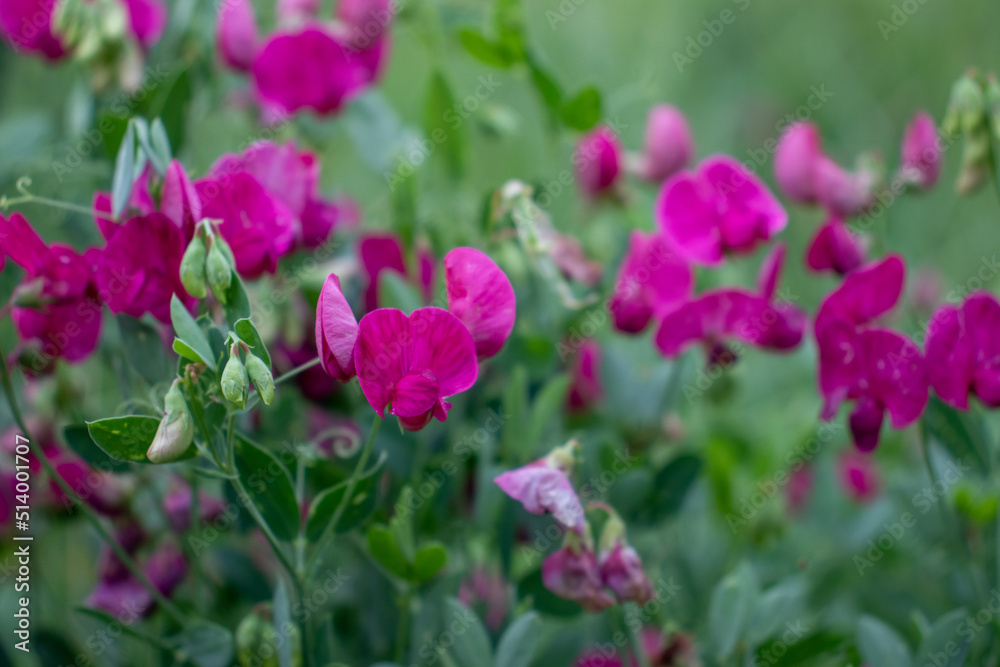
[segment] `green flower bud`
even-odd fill
[[[221,234],[215,234],[215,243],[217,243],[221,252],[232,267],[236,267],[236,260],[231,248]]]
[[[180,267],[180,278],[184,287],[191,296],[202,300],[207,294],[206,271],[206,248],[201,236],[196,234],[188,246],[183,256]]]
[[[272,373],[264,362],[258,357],[249,352],[247,352],[246,368],[249,378],[265,405],[269,405],[273,402],[274,396],[274,383]]]
[[[943,124],[943,129],[953,135],[963,132],[967,133],[984,124],[986,120],[984,92],[976,73],[972,72],[964,75],[955,83],[952,89],[947,112]]]
[[[302,653],[300,636],[296,625],[290,624],[283,628],[275,628],[272,621],[273,613],[271,603],[260,603],[240,622],[235,634],[238,661],[242,667],[276,667],[280,665],[279,652],[286,643],[290,643],[292,667],[302,667]]]
[[[217,235],[213,240],[211,247],[208,251],[206,263],[206,276],[213,293],[221,303],[226,304],[226,293],[232,282],[232,265],[227,260],[220,248],[219,238]]]
[[[247,369],[239,358],[238,349],[235,345],[231,348],[230,357],[222,374],[221,383],[222,392],[226,399],[230,401],[239,409],[245,407],[248,395],[249,385]]]
[[[193,441],[194,433],[194,423],[178,381],[176,379],[165,397],[165,413],[160,422],[153,441],[147,451],[146,456],[152,463],[166,463],[179,459],[187,450]]]

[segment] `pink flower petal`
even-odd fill
[[[367,312],[378,308],[378,279],[383,270],[393,270],[405,278],[407,273],[401,242],[398,237],[392,234],[370,234],[362,237],[359,242],[358,251],[367,280],[365,295],[365,308]]]
[[[806,259],[807,266],[815,272],[832,271],[840,275],[846,275],[863,264],[865,259],[865,249],[860,239],[856,238],[843,222],[837,218],[832,218],[820,227],[809,246]]]
[[[444,258],[445,278],[449,311],[461,321],[472,335],[478,359],[482,360],[497,355],[512,331],[516,316],[516,299],[514,291],[507,276],[487,255],[476,249],[460,247],[450,251]]]
[[[410,348],[407,368],[415,370],[429,370],[438,382],[442,398],[449,397],[467,390],[473,386],[478,376],[478,365],[472,336],[459,319],[446,310],[435,307],[423,307],[412,312],[409,318]]]
[[[873,263],[854,271],[847,276],[841,286],[825,298],[820,307],[816,320],[817,331],[832,319],[842,319],[857,325],[868,324],[895,306],[902,292],[905,273],[905,265],[903,259],[896,255],[890,255],[877,263]]]
[[[779,187],[786,196],[795,201],[806,204],[813,203],[817,197],[815,179],[816,166],[823,154],[819,132],[814,124],[806,122],[798,122],[788,127],[780,139],[774,158],[774,172]]]
[[[690,266],[672,251],[660,234],[645,234],[640,231],[633,231],[630,237],[629,248],[620,268],[609,306],[617,330],[629,333],[636,333],[643,330],[654,315],[661,317],[689,299],[693,287],[694,277]]]
[[[372,311],[363,317],[359,323],[358,336],[354,351],[355,367],[362,391],[372,408],[383,418],[385,409],[391,401],[394,386],[410,369],[410,324],[405,313],[396,309],[383,308]]]
[[[968,395],[974,373],[974,354],[971,337],[966,334],[965,317],[961,309],[950,305],[945,305],[935,312],[928,324],[925,343],[928,377],[929,382],[943,402],[962,410],[968,410]]]
[[[218,14],[218,20],[216,32],[219,52],[224,62],[236,71],[249,71],[253,64],[257,49],[257,25],[253,5],[249,0],[224,0]]]
[[[348,382],[355,374],[354,348],[358,337],[359,326],[341,290],[339,279],[335,274],[330,274],[323,285],[317,306],[316,317],[316,342],[323,369],[339,382]]]

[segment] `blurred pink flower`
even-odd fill
[[[812,467],[808,465],[803,466],[792,470],[789,475],[786,491],[789,513],[794,515],[803,511],[809,500],[812,494],[814,483],[815,473]]]
[[[623,158],[621,145],[617,137],[611,129],[602,126],[582,136],[579,140],[573,156],[573,162],[579,187],[586,196],[593,198],[612,192],[620,176]]]
[[[830,271],[842,276],[849,273],[863,264],[866,256],[866,250],[861,239],[854,234],[840,218],[831,217],[817,230],[807,250],[806,263],[810,269],[817,272]]]
[[[364,299],[365,311],[369,312],[378,308],[378,293],[379,277],[383,271],[390,270],[405,278],[409,277],[404,257],[402,243],[397,235],[390,233],[373,233],[362,236],[358,245],[358,253],[366,278],[366,283]]]
[[[573,412],[583,412],[592,408],[603,399],[604,391],[601,375],[601,369],[602,351],[599,343],[592,339],[588,339],[581,346],[574,359],[571,371],[571,381],[567,398],[569,410]]]
[[[958,409],[967,410],[969,393],[975,394],[984,405],[991,408],[1000,407],[1000,306],[995,296],[985,291],[978,291],[968,296],[959,307],[947,303],[935,312],[928,325],[925,346],[929,382],[942,401]]]
[[[224,0],[218,14],[216,33],[220,56],[225,64],[237,71],[250,71],[258,45],[257,24],[253,6],[250,0]]]
[[[362,391],[373,409],[384,418],[387,406],[406,430],[421,430],[433,417],[444,422],[451,404],[444,399],[472,388],[478,376],[478,365],[472,336],[461,322],[451,313],[437,307],[424,307],[414,311],[408,316],[400,310],[383,308],[370,312],[360,321],[357,341],[354,350],[355,367]]]
[[[602,580],[605,586],[610,589],[619,603],[632,602],[642,605],[655,597],[652,586],[643,568],[641,559],[633,548],[620,539],[615,541],[612,547],[606,552],[601,552],[599,560]]]
[[[542,575],[544,586],[557,595],[576,602],[589,612],[599,612],[613,605],[615,600],[605,591],[597,558],[592,549],[582,546],[565,546],[549,555],[542,564]]]
[[[686,119],[680,110],[670,105],[663,104],[652,107],[647,118],[643,151],[637,170],[640,177],[651,182],[660,183],[688,165],[695,153],[694,141]]]
[[[939,176],[942,164],[942,146],[938,141],[937,128],[934,120],[927,112],[918,112],[907,127],[904,135],[901,152],[901,175],[903,179],[921,189],[928,189],[935,184]]]
[[[871,455],[850,449],[841,453],[837,460],[840,485],[844,492],[853,499],[860,502],[868,502],[878,495],[880,488],[880,480],[877,468]]]
[[[483,616],[487,627],[493,631],[499,630],[510,611],[510,606],[507,582],[500,573],[493,572],[481,565],[475,567],[470,575],[465,578],[460,585],[457,597],[462,604],[471,608],[478,605],[486,607]]]
[[[190,529],[192,515],[192,494],[190,486],[185,481],[175,480],[173,487],[163,500],[163,510],[171,529],[178,533],[183,533]],[[198,494],[198,506],[199,520],[201,524],[211,523],[220,517],[226,510],[225,503],[219,498],[202,490]]]
[[[661,234],[634,230],[630,236],[629,247],[620,267],[613,292],[608,304],[615,328],[626,333],[638,333],[645,329],[651,318],[660,318],[686,301],[690,299],[694,282],[694,275],[689,265],[672,251]]]
[[[722,262],[726,253],[744,254],[752,252],[758,244],[769,240],[787,226],[787,214],[779,202],[759,179],[733,158],[726,156],[712,156],[703,161],[695,172],[685,171],[676,174],[663,185],[656,204],[655,215],[658,224],[671,246],[681,257],[698,264],[717,265]]]
[[[506,275],[488,255],[474,248],[460,247],[450,251],[444,258],[445,278],[449,311],[459,319],[471,333],[476,348],[477,358],[481,361],[498,354],[513,329],[516,316],[516,297],[512,286]]]

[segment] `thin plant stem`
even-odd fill
[[[409,641],[410,628],[412,620],[413,585],[407,582],[403,592],[400,597],[399,604],[400,615],[398,621],[394,661],[400,664],[404,662]]]

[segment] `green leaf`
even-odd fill
[[[63,433],[68,447],[91,465],[101,471],[120,472],[129,470],[129,464],[111,457],[94,442],[90,435],[89,429],[86,424],[78,424],[65,427]]]
[[[202,620],[193,622],[180,633],[165,640],[178,651],[181,661],[186,659],[198,667],[231,667],[235,658],[234,651],[233,638],[229,630],[216,624]]]
[[[449,175],[456,180],[462,176],[464,170],[465,142],[463,129],[464,123],[455,114],[456,102],[449,85],[442,72],[438,70],[432,74],[427,95],[425,111],[425,134],[428,140],[436,146],[445,159]]]
[[[743,563],[723,578],[718,584],[713,592],[709,609],[709,632],[710,644],[721,663],[731,655],[737,643],[743,636],[750,619],[750,614],[756,603],[758,588],[756,574],[748,564]]]
[[[164,125],[161,119],[158,117],[151,122],[151,141],[153,150],[159,154],[165,165],[164,172],[172,159],[172,151],[167,133]]]
[[[154,385],[168,377],[172,366],[166,356],[160,336],[154,327],[137,319],[125,314],[118,314],[117,320],[126,357],[130,363],[150,385]]]
[[[290,599],[283,579],[279,579],[278,583],[275,589],[273,604],[273,625],[279,635],[285,640],[278,643],[277,649],[280,667],[293,667],[293,649],[292,642],[298,639],[298,634],[290,632],[286,633],[285,628],[295,627],[291,619]]]
[[[965,664],[971,645],[971,637],[966,633],[960,631],[963,623],[967,616],[967,612],[963,607],[946,613],[935,622],[921,642],[914,662],[918,664],[933,664],[937,667],[960,667]]]
[[[234,270],[233,275],[233,279],[226,293],[226,303],[223,307],[227,323],[234,329],[238,321],[251,318],[252,314],[251,305],[249,298],[242,280]]]
[[[561,373],[548,381],[538,393],[533,402],[531,419],[526,438],[530,446],[536,446],[543,441],[547,429],[558,417],[562,415],[570,382],[569,374]]]
[[[236,463],[240,477],[249,496],[248,500],[253,503],[275,535],[279,539],[290,541],[298,536],[300,521],[299,509],[290,474],[282,462],[271,452],[238,435],[237,440]]]
[[[445,601],[446,614],[445,625],[455,634],[455,642],[450,649],[456,660],[458,667],[492,667],[493,663],[492,649],[489,637],[478,616],[456,599],[450,598]]]
[[[127,205],[130,196],[135,174],[136,151],[135,140],[135,123],[130,121],[127,127],[115,161],[115,169],[113,174],[111,195],[112,203],[112,214],[113,218],[119,218]]]
[[[565,103],[561,110],[561,118],[566,125],[576,130],[583,132],[591,129],[600,121],[602,114],[602,99],[599,91],[592,86],[584,89],[573,98]]]
[[[134,121],[139,145],[146,157],[153,166],[156,171],[162,176],[165,174],[169,158],[166,159],[156,151],[152,142],[149,125],[144,118],[135,118]]]
[[[417,550],[409,579],[415,583],[423,583],[433,578],[444,566],[447,560],[447,550],[440,542],[431,542],[422,546]]]
[[[990,452],[982,420],[979,416],[971,413],[958,411],[932,396],[927,405],[922,418],[927,431],[959,462],[972,465],[984,476],[989,475],[992,467]]]
[[[106,454],[115,459],[149,464],[146,453],[154,438],[160,419],[148,416],[126,416],[128,417],[108,418],[87,423],[89,433],[92,439]],[[189,458],[197,454],[196,448],[192,445],[182,458]]]
[[[772,587],[760,595],[750,621],[747,636],[752,643],[758,644],[774,636],[785,627],[785,623],[793,621],[803,612],[802,608],[807,592],[807,587],[804,580],[799,578],[791,578]]]
[[[252,348],[254,355],[260,358],[269,369],[271,368],[271,359],[266,347],[255,326],[249,318],[242,318],[235,323],[233,329],[237,336],[245,343]]]
[[[503,425],[503,450],[508,454],[517,454],[516,459],[523,464],[533,454],[536,444],[529,441],[526,435],[526,429],[528,410],[528,375],[525,367],[519,363],[512,371],[504,388],[502,401],[503,411],[507,418]]]
[[[410,566],[396,542],[395,538],[389,529],[383,525],[377,524],[369,527],[367,535],[368,545],[373,557],[384,567],[394,574],[404,579],[409,578]]]
[[[379,306],[386,308],[396,308],[408,314],[419,308],[423,305],[422,298],[415,288],[409,283],[405,277],[392,270],[381,271],[378,280]]]
[[[891,665],[895,667],[908,667],[911,663],[911,659],[907,645],[901,637],[890,627],[877,618],[865,615],[859,619],[856,632],[857,646],[862,659],[870,665]]]
[[[653,487],[655,491],[652,499],[647,505],[647,519],[652,520],[661,520],[677,513],[681,508],[688,492],[699,476],[702,466],[702,459],[692,454],[682,454],[668,463],[656,473]]]
[[[500,639],[497,648],[495,659],[495,667],[530,667],[538,651],[541,639],[540,627],[541,622],[537,612],[529,611],[512,622]]]
[[[517,60],[513,55],[500,45],[487,40],[479,31],[473,28],[463,28],[458,31],[458,37],[461,44],[468,53],[478,60],[488,65],[500,68],[510,68]]]
[[[377,498],[378,483],[387,458],[384,452],[375,464],[357,480],[353,496],[349,501],[334,530],[338,533],[343,533],[355,527],[367,518],[374,510]],[[347,490],[348,481],[344,481],[325,490],[314,499],[309,510],[306,527],[306,537],[313,542],[320,538],[327,525],[331,521]]]
[[[204,332],[175,294],[171,299],[171,320],[177,339],[174,344],[174,349],[182,356],[189,358],[188,354],[193,354],[196,358],[192,361],[200,361],[206,364],[213,372],[217,368],[212,349]],[[183,345],[179,348],[177,344],[179,340]]]

